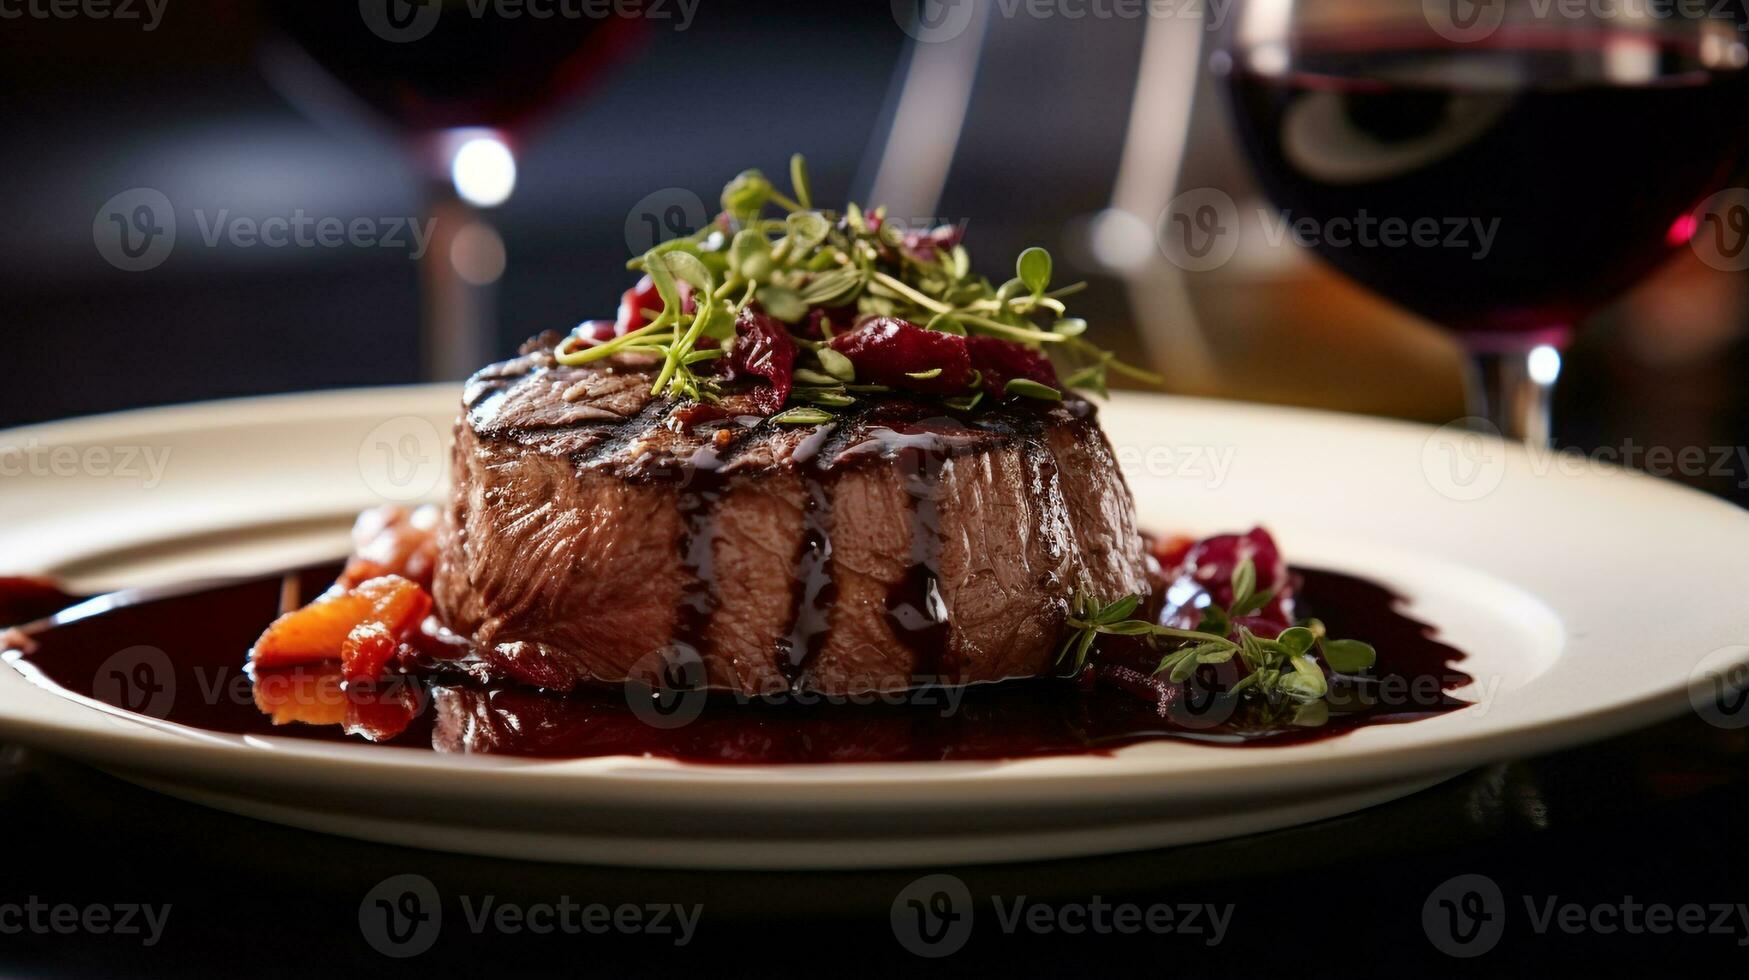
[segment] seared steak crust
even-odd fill
[[[454,451],[452,495],[441,527],[435,598],[446,625],[473,640],[493,669],[520,681],[557,689],[651,677],[666,664],[718,688],[758,695],[792,690],[834,695],[900,690],[922,683],[970,683],[1046,673],[1052,666],[1070,594],[1078,586],[1103,598],[1148,591],[1143,552],[1130,498],[1088,404],[1073,397],[1062,405],[998,407],[967,415],[894,395],[869,398],[836,422],[820,426],[779,425],[751,412],[744,397],[730,396],[720,408],[651,397],[647,364],[560,367],[543,338],[519,358],[486,368],[467,383]]]

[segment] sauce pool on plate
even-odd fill
[[[717,764],[796,764],[1006,759],[1107,752],[1130,744],[1167,739],[1230,746],[1270,746],[1334,737],[1362,726],[1406,722],[1466,707],[1449,693],[1471,679],[1456,668],[1464,654],[1434,638],[1432,628],[1401,613],[1401,599],[1382,586],[1344,573],[1300,568],[1299,611],[1323,620],[1335,634],[1365,636],[1379,651],[1379,664],[1364,676],[1334,676],[1328,715],[1315,725],[1283,716],[1255,703],[1222,695],[1233,665],[1205,665],[1189,692],[1163,715],[1155,705],[1121,689],[1063,679],[1036,679],[845,698],[790,694],[768,698],[624,687],[559,694],[505,684],[487,684],[440,670],[362,685],[344,683],[333,665],[248,672],[245,658],[262,627],[280,611],[286,575],[266,576],[137,603],[77,608],[52,628],[32,630],[28,653],[13,649],[4,659],[46,690],[208,732],[301,738],[453,753],[474,753],[554,759],[628,755]],[[28,598],[17,580],[0,580],[0,608],[44,613],[40,581]],[[315,595],[335,579],[338,563],[294,571],[302,595]]]

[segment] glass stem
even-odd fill
[[[431,224],[430,237],[419,267],[422,297],[422,323],[421,338],[422,372],[426,380],[453,380],[467,377],[490,359],[491,336],[494,326],[494,289],[491,285],[482,286],[468,282],[457,270],[455,251],[457,235],[472,223],[483,220],[477,211],[459,199],[448,183],[435,181],[428,184],[426,215]]]
[[[1533,350],[1469,349],[1469,376],[1466,382],[1469,412],[1479,428],[1534,448],[1547,448],[1551,438],[1550,411],[1552,389],[1559,369],[1559,358],[1552,347]]]

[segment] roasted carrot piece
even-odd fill
[[[398,576],[391,575],[370,579],[349,590],[325,596],[303,608],[280,617],[268,627],[251,652],[251,660],[257,667],[268,668],[340,660],[348,679],[377,676],[403,638],[416,629],[431,609],[431,598],[419,585]]]
[[[348,699],[342,688],[342,678],[337,665],[327,664],[308,670],[266,671],[258,675],[253,686],[253,696],[258,709],[270,716],[274,725],[297,723],[324,725],[344,723],[347,713]]]
[[[370,615],[373,603],[371,597],[356,590],[326,596],[302,608],[281,616],[268,626],[251,651],[250,659],[255,666],[265,668],[292,666],[340,659],[342,647],[351,630]]]

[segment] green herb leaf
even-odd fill
[[[702,261],[688,252],[676,250],[663,254],[659,260],[665,264],[676,279],[687,283],[700,293],[708,295],[715,290],[715,278]]]
[[[1319,727],[1326,723],[1329,717],[1328,703],[1323,700],[1313,700],[1297,706],[1291,718],[1291,724],[1300,727]]]
[[[855,404],[855,398],[845,393],[840,389],[830,389],[800,387],[792,389],[792,396],[807,402],[834,407],[848,407]]]
[[[1326,640],[1322,645],[1322,651],[1326,662],[1334,672],[1349,674],[1356,673],[1372,668],[1376,662],[1377,653],[1374,647],[1367,643],[1356,640]]]
[[[754,229],[746,228],[736,233],[730,245],[728,256],[728,267],[733,274],[748,281],[763,282],[771,275],[774,268],[770,244],[763,234]]]
[[[1290,658],[1293,672],[1282,677],[1281,684],[1288,695],[1306,699],[1323,698],[1328,691],[1327,681],[1321,668],[1308,656],[1301,655]]]
[[[1236,648],[1229,646],[1222,646],[1214,644],[1199,644],[1191,649],[1199,663],[1227,663],[1237,652]]]
[[[1316,680],[1296,671],[1279,674],[1275,679],[1274,688],[1283,695],[1296,700],[1309,701],[1321,699],[1328,690],[1322,680]]]
[[[740,173],[725,186],[721,196],[723,209],[735,215],[756,215],[771,200],[772,190],[770,182],[759,170],[751,169]]]
[[[1233,595],[1231,609],[1235,610],[1243,606],[1252,598],[1256,584],[1256,571],[1254,563],[1248,555],[1238,563],[1232,574],[1231,583]],[[1242,615],[1232,611],[1233,616]]]
[[[768,285],[759,287],[756,294],[761,306],[767,314],[787,324],[797,324],[806,318],[810,306],[793,291],[782,286]]]
[[[659,321],[664,318],[671,320],[680,315],[681,307],[676,280],[669,266],[662,258],[663,253],[659,246],[645,253],[644,266],[664,304]]]
[[[963,245],[955,245],[950,254],[950,269],[956,281],[965,279],[969,275],[970,267],[969,253]]]
[[[1250,615],[1262,609],[1273,597],[1273,590],[1266,591],[1247,596],[1243,602],[1236,602],[1227,610],[1229,617],[1241,617]]]
[[[1122,620],[1111,622],[1104,622],[1096,624],[1095,631],[1102,634],[1128,636],[1151,635],[1155,630],[1154,624],[1139,620]]]
[[[1122,598],[1102,608],[1094,617],[1094,622],[1111,623],[1129,618],[1138,606],[1140,602],[1140,595],[1131,595]]]
[[[1019,256],[1016,263],[1016,275],[1035,296],[1042,295],[1048,287],[1052,272],[1052,259],[1048,251],[1040,247],[1035,246],[1025,249]]]
[[[777,424],[792,425],[815,425],[830,422],[834,419],[833,415],[820,409],[805,407],[794,407],[771,417],[771,421]]]
[[[810,306],[835,306],[844,305],[862,289],[864,284],[861,269],[847,266],[820,273],[812,277],[800,292],[800,298]]]
[[[733,340],[736,335],[735,323],[736,315],[733,308],[725,304],[712,304],[711,310],[703,331],[704,335],[725,343]],[[718,353],[727,354],[727,349],[721,349]]]
[[[1304,654],[1312,648],[1316,641],[1316,637],[1310,629],[1302,626],[1296,626],[1283,631],[1276,639],[1276,643],[1290,656]]]
[[[812,250],[823,242],[831,230],[830,222],[817,211],[798,211],[787,216],[786,221],[789,236],[795,243],[795,249],[801,254]]]
[[[1082,635],[1076,644],[1075,663],[1077,669],[1084,667],[1089,658],[1096,634],[1089,632]]]
[[[848,357],[828,346],[821,346],[815,353],[825,371],[839,381],[844,382],[851,382],[855,380],[855,367]]]
[[[1187,650],[1178,655],[1178,659],[1169,672],[1169,679],[1175,683],[1182,683],[1190,679],[1195,672],[1199,664],[1196,658],[1190,655]]]
[[[1021,378],[1013,378],[1004,385],[1004,395],[1010,397],[1023,397],[1046,401],[1063,401],[1062,393],[1057,389],[1029,379]]]
[[[952,334],[960,336],[967,336],[966,327],[957,319],[950,314],[942,313],[933,316],[926,325],[926,329],[937,332]]]
[[[790,171],[792,188],[795,194],[796,199],[804,209],[812,208],[812,195],[805,160],[802,154],[796,153],[790,158]]]

